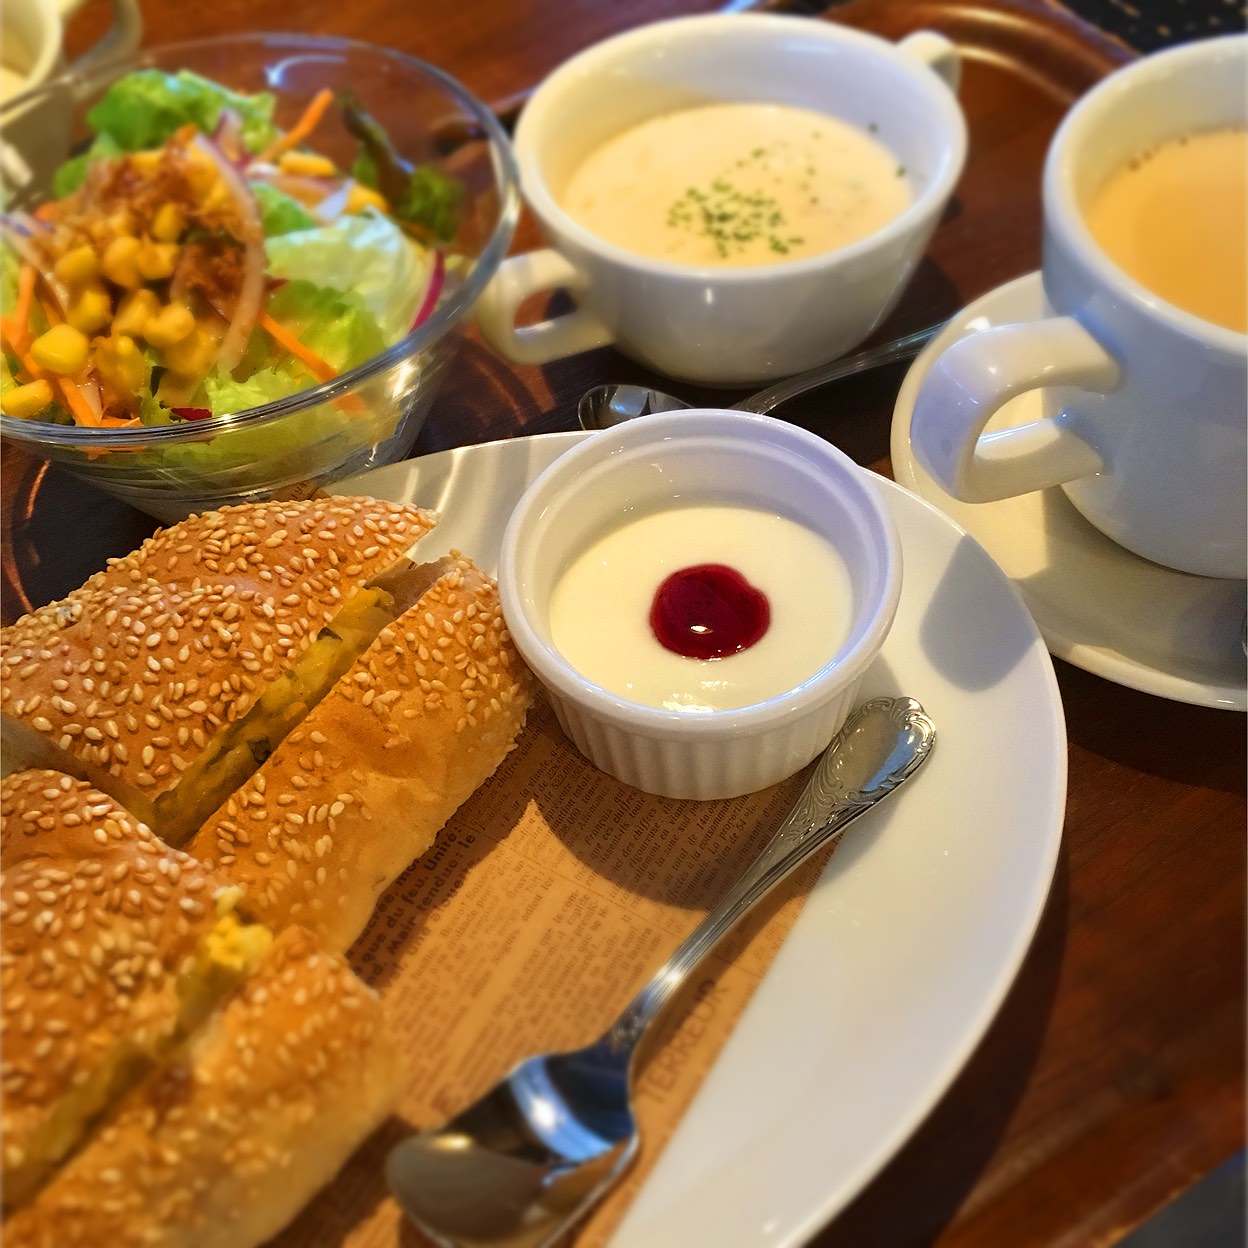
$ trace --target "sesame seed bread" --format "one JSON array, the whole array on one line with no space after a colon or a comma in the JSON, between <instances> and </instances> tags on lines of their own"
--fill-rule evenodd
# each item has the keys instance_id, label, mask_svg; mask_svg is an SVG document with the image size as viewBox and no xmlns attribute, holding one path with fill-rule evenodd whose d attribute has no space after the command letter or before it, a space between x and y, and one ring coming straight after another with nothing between
<instances>
[{"instance_id":1,"label":"sesame seed bread","mask_svg":"<svg viewBox=\"0 0 1248 1248\"><path fill-rule=\"evenodd\" d=\"M54 1164L75 1146L88 1120L154 1061L177 1030L184 1006L178 987L178 972L218 920L214 893L223 882L190 857L167 846L111 799L83 782L46 770L9 775L0 787L0 1007L5 1025L0 1057L0 1086L3 1090L3 1192L5 1205L24 1199Z\"/></svg>"},{"instance_id":2,"label":"sesame seed bread","mask_svg":"<svg viewBox=\"0 0 1248 1248\"><path fill-rule=\"evenodd\" d=\"M534 684L505 627L495 584L467 559L456 554L434 570L442 573L411 607L383 631L331 691L187 845L190 852L245 889L247 912L274 930L295 922L313 931L326 949L344 951L364 928L383 889L424 852L456 809L491 775L514 744L532 700Z\"/></svg>"},{"instance_id":3,"label":"sesame seed bread","mask_svg":"<svg viewBox=\"0 0 1248 1248\"><path fill-rule=\"evenodd\" d=\"M353 1150L390 1113L402 1083L399 1057L382 1024L379 1002L340 959L320 952L310 934L292 927L283 932L258 970L193 1038L186 1051L134 1089L96 1131L90 1141L5 1226L5 1248L247 1248L263 1242L288 1223L315 1191L330 1180Z\"/></svg>"},{"instance_id":4,"label":"sesame seed bread","mask_svg":"<svg viewBox=\"0 0 1248 1248\"><path fill-rule=\"evenodd\" d=\"M133 553L112 563L63 600L38 609L0 631L0 709L3 713L3 748L11 764L55 768L89 780L151 823L157 799L170 792L222 729L242 718L367 580L394 566L435 523L433 514L416 507L361 497L238 505L199 515L157 533Z\"/></svg>"}]
</instances>

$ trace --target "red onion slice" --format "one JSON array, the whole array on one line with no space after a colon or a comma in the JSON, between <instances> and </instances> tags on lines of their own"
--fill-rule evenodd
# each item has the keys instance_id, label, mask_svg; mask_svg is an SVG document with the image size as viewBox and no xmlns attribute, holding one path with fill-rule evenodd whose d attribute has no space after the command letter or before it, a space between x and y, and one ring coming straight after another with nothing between
<instances>
[{"instance_id":1,"label":"red onion slice","mask_svg":"<svg viewBox=\"0 0 1248 1248\"><path fill-rule=\"evenodd\" d=\"M223 107L212 135L212 140L224 157L237 167L241 167L249 161L250 157L243 144L243 123L240 114L234 109Z\"/></svg>"},{"instance_id":2,"label":"red onion slice","mask_svg":"<svg viewBox=\"0 0 1248 1248\"><path fill-rule=\"evenodd\" d=\"M324 201L339 185L336 179L316 178L300 175L283 174L271 166L264 166L253 163L247 170L248 179L265 183L286 194L306 208L311 210Z\"/></svg>"},{"instance_id":3,"label":"red onion slice","mask_svg":"<svg viewBox=\"0 0 1248 1248\"><path fill-rule=\"evenodd\" d=\"M338 189L329 194L318 203L311 207L312 214L321 222L327 224L332 224L344 211L352 189L355 184L353 179L347 179Z\"/></svg>"},{"instance_id":4,"label":"red onion slice","mask_svg":"<svg viewBox=\"0 0 1248 1248\"><path fill-rule=\"evenodd\" d=\"M23 230L22 225L8 216L0 216L0 234L13 248L24 262L32 266L44 284L53 294L59 306L58 310L62 318L69 302L68 291L35 250L30 241L30 232Z\"/></svg>"},{"instance_id":5,"label":"red onion slice","mask_svg":"<svg viewBox=\"0 0 1248 1248\"><path fill-rule=\"evenodd\" d=\"M426 321L434 310L445 283L445 266L443 256L440 250L434 250L433 270L423 298L409 331L414 330Z\"/></svg>"},{"instance_id":6,"label":"red onion slice","mask_svg":"<svg viewBox=\"0 0 1248 1248\"><path fill-rule=\"evenodd\" d=\"M218 362L226 372L232 371L241 360L261 310L264 292L264 265L263 234L259 207L243 176L204 135L196 135L191 143L212 162L235 202L240 214L240 237L245 249L243 278L235 305L220 347Z\"/></svg>"}]
</instances>

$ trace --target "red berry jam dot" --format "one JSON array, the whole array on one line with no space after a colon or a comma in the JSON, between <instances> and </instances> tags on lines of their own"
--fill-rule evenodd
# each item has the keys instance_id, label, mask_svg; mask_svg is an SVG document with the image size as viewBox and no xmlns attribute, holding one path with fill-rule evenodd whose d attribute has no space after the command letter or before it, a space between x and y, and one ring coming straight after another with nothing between
<instances>
[{"instance_id":1,"label":"red berry jam dot","mask_svg":"<svg viewBox=\"0 0 1248 1248\"><path fill-rule=\"evenodd\" d=\"M659 642L668 650L686 657L701 659L722 658L746 649L761 639L770 625L770 606L765 594L750 584L738 571L722 564L701 564L677 570L664 580L654 596L649 618L652 631Z\"/></svg>"}]
</instances>

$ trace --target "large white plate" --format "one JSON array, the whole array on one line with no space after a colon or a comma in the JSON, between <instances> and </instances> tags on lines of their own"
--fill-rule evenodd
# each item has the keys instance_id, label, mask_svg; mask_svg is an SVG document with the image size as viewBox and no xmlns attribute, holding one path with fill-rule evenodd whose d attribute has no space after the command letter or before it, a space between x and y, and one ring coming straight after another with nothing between
<instances>
[{"instance_id":1,"label":"large white plate","mask_svg":"<svg viewBox=\"0 0 1248 1248\"><path fill-rule=\"evenodd\" d=\"M898 394L892 427L891 454L896 480L941 509L975 537L1016 584L1053 655L1120 684L1174 700L1239 711L1248 707L1244 644L1245 582L1202 577L1171 570L1134 555L1099 532L1078 512L1059 488L982 504L965 503L948 496L915 461L910 445L910 421L917 392L936 357L958 338L990 326L1037 319L1046 313L1040 274L1032 273L990 291L958 314L915 360ZM1031 391L1006 404L988 428L1010 427L1041 415L1041 392Z\"/></svg>"},{"instance_id":2,"label":"large white plate","mask_svg":"<svg viewBox=\"0 0 1248 1248\"><path fill-rule=\"evenodd\" d=\"M916 696L934 718L939 736L932 757L913 783L857 824L831 861L761 986L613 1241L620 1248L759 1248L800 1243L847 1203L901 1145L945 1090L993 1018L1031 940L1054 870L1064 812L1066 776L1065 724L1053 669L1042 640L1014 588L982 549L939 511L891 482L876 480L900 528L905 566L903 594L893 630L863 692ZM506 519L527 482L584 434L553 434L470 447L378 469L335 488L436 507L444 519L429 541L461 549L492 570Z\"/></svg>"}]
</instances>

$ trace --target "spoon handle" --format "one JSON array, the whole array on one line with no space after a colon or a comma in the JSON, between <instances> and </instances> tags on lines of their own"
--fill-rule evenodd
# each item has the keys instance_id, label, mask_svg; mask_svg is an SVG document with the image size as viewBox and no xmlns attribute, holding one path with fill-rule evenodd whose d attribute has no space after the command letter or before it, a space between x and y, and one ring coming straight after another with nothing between
<instances>
[{"instance_id":1,"label":"spoon handle","mask_svg":"<svg viewBox=\"0 0 1248 1248\"><path fill-rule=\"evenodd\" d=\"M934 746L935 727L917 700L904 698L877 698L863 704L849 718L818 763L814 773L776 834L722 899L634 998L599 1042L619 1053L632 1051L648 1027L678 991L689 974L732 928L775 886L815 852L840 836L850 823L891 792L920 766Z\"/></svg>"},{"instance_id":2,"label":"spoon handle","mask_svg":"<svg viewBox=\"0 0 1248 1248\"><path fill-rule=\"evenodd\" d=\"M945 326L942 322L873 348L834 361L826 365L792 376L756 393L734 405L737 409L759 414L766 414L790 399L836 380L916 355L922 347Z\"/></svg>"}]
</instances>

